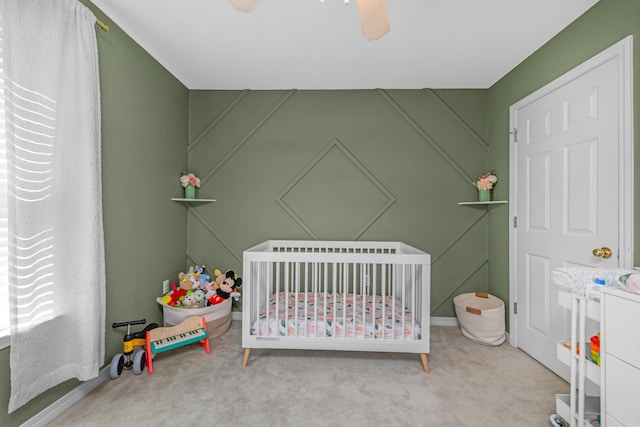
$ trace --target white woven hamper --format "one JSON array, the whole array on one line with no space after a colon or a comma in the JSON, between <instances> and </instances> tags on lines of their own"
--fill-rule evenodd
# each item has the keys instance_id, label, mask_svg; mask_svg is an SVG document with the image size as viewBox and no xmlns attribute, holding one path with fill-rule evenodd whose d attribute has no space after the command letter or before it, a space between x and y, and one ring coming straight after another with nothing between
<instances>
[{"instance_id":1,"label":"white woven hamper","mask_svg":"<svg viewBox=\"0 0 640 427\"><path fill-rule=\"evenodd\" d=\"M200 316L204 317L207 324L209 338L215 338L225 333L231 325L231 319L232 299L230 298L221 303L202 308L178 308L172 307L166 304L158 296L157 303L161 305L163 309L163 320L164 326L171 326L178 325L190 316Z\"/></svg>"},{"instance_id":2,"label":"white woven hamper","mask_svg":"<svg viewBox=\"0 0 640 427\"><path fill-rule=\"evenodd\" d=\"M463 335L468 338L482 344L495 345L501 345L505 340L505 306L502 300L488 293L476 292L457 295L453 300L456 313L461 329Z\"/></svg>"}]
</instances>

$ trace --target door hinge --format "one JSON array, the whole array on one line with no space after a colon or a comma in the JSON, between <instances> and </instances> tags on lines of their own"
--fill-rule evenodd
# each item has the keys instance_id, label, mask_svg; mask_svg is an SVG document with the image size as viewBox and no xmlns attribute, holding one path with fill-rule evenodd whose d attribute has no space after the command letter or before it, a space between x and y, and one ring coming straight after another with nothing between
<instances>
[{"instance_id":1,"label":"door hinge","mask_svg":"<svg viewBox=\"0 0 640 427\"><path fill-rule=\"evenodd\" d=\"M513 142L518 142L518 133L517 128L514 128L513 130L509 132L513 137Z\"/></svg>"},{"instance_id":2,"label":"door hinge","mask_svg":"<svg viewBox=\"0 0 640 427\"><path fill-rule=\"evenodd\" d=\"M514 302L514 314L517 314L517 302Z\"/></svg>"},{"instance_id":3,"label":"door hinge","mask_svg":"<svg viewBox=\"0 0 640 427\"><path fill-rule=\"evenodd\" d=\"M517 216L514 216L513 219L513 228L517 228Z\"/></svg>"}]
</instances>

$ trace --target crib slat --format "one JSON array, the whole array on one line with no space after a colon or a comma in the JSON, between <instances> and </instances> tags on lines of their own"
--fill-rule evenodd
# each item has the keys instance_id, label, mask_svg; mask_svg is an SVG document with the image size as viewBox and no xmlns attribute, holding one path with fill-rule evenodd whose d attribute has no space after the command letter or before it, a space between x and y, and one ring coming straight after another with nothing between
<instances>
[{"instance_id":1,"label":"crib slat","mask_svg":"<svg viewBox=\"0 0 640 427\"><path fill-rule=\"evenodd\" d=\"M279 315L280 317L279 297L280 293L280 289L283 278L282 277L282 269L279 261L276 265L276 294L275 317L275 328L274 333L278 336L278 330L280 322Z\"/></svg>"},{"instance_id":2,"label":"crib slat","mask_svg":"<svg viewBox=\"0 0 640 427\"><path fill-rule=\"evenodd\" d=\"M401 301L401 306L402 310L401 317L402 315L401 326L401 336L403 340L404 338L405 319L404 312L404 307L406 307L406 285L405 287L406 281L406 266L398 266L401 270L401 294L402 292ZM395 336L395 323L394 325L394 338Z\"/></svg>"},{"instance_id":3,"label":"crib slat","mask_svg":"<svg viewBox=\"0 0 640 427\"><path fill-rule=\"evenodd\" d=\"M375 320L376 307L376 303L377 303L375 296L377 295L377 291L378 275L377 277L378 269L378 265L374 265L373 274L373 288L372 292L373 298L371 318L372 325L372 329L374 336L375 339L376 337Z\"/></svg>"},{"instance_id":4,"label":"crib slat","mask_svg":"<svg viewBox=\"0 0 640 427\"><path fill-rule=\"evenodd\" d=\"M286 336L287 330L287 324L289 317L289 311L290 281L290 274L291 264L286 262L284 270L284 277L285 281L284 283L285 301L284 299L285 306L284 311L285 309L284 320L284 332ZM278 323L278 330L281 325L281 320Z\"/></svg>"},{"instance_id":5,"label":"crib slat","mask_svg":"<svg viewBox=\"0 0 640 427\"><path fill-rule=\"evenodd\" d=\"M293 303L294 311L294 324L292 325L294 332L293 336L298 336L298 317L299 312L298 308L300 291L301 273L302 275L301 268L301 263L298 262L294 264L295 291L294 289L294 305ZM288 330L286 335L289 335Z\"/></svg>"},{"instance_id":6,"label":"crib slat","mask_svg":"<svg viewBox=\"0 0 640 427\"><path fill-rule=\"evenodd\" d=\"M249 303L255 305L255 311L257 316L260 316L261 312L261 305L264 303L266 307L265 313L268 318L269 310L271 307L269 303L269 297L270 293L268 287L272 282L273 278L272 277L271 263L265 262L261 262L257 273L257 277L254 277L254 280L259 280L260 282L265 284L260 286L254 286L251 291L255 293L255 297ZM258 324L256 328L258 336L262 333ZM243 298L247 297L246 292ZM243 300L243 307L245 302Z\"/></svg>"},{"instance_id":7,"label":"crib slat","mask_svg":"<svg viewBox=\"0 0 640 427\"><path fill-rule=\"evenodd\" d=\"M411 275L412 273L411 282L411 293L412 291L411 297L412 305L410 309L411 311L411 339L416 339L415 320L415 314L417 311L416 280L417 282L416 272L416 267L411 265Z\"/></svg>"},{"instance_id":8,"label":"crib slat","mask_svg":"<svg viewBox=\"0 0 640 427\"><path fill-rule=\"evenodd\" d=\"M334 276L332 293L333 297L333 321L335 326L335 321L336 315L335 311L337 304L337 295L339 283L338 284L339 276L339 264L334 262L334 269L333 276ZM328 318L325 323L325 327L329 332L328 322ZM335 333L330 336L335 337ZM335 332L335 327L333 331Z\"/></svg>"},{"instance_id":9,"label":"crib slat","mask_svg":"<svg viewBox=\"0 0 640 427\"><path fill-rule=\"evenodd\" d=\"M386 320L386 303L385 305L387 290L388 292L387 286L385 286L385 283L388 283L387 270L387 264L382 264L382 270L381 274L382 278L381 286L382 290L382 298L381 302L382 308L381 330L381 336L380 338L384 339L385 335L384 333Z\"/></svg>"},{"instance_id":10,"label":"crib slat","mask_svg":"<svg viewBox=\"0 0 640 427\"><path fill-rule=\"evenodd\" d=\"M369 268L368 270L369 264L361 264L361 289L360 287L361 293L362 304L361 311L361 315L363 328L362 332L364 337L366 337L367 326L365 314L366 314L366 302L368 295L368 290L367 292L368 284L368 276Z\"/></svg>"},{"instance_id":11,"label":"crib slat","mask_svg":"<svg viewBox=\"0 0 640 427\"><path fill-rule=\"evenodd\" d=\"M348 284L348 269L344 263L341 263L342 272L342 276L341 291L343 303L342 322L342 327L341 329L343 334L346 335L346 317L348 309L347 304L347 297L349 292L347 282ZM335 328L335 336L338 336L338 324L334 324ZM333 310L338 310L335 306Z\"/></svg>"}]
</instances>

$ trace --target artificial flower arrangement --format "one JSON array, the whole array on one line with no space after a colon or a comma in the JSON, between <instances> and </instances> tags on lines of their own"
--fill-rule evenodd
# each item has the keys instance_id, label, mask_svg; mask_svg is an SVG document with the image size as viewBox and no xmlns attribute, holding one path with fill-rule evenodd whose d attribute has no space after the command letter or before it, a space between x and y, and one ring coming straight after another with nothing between
<instances>
[{"instance_id":1,"label":"artificial flower arrangement","mask_svg":"<svg viewBox=\"0 0 640 427\"><path fill-rule=\"evenodd\" d=\"M474 182L474 186L479 190L491 190L496 183L498 182L498 178L495 169L479 176L479 178Z\"/></svg>"},{"instance_id":2,"label":"artificial flower arrangement","mask_svg":"<svg viewBox=\"0 0 640 427\"><path fill-rule=\"evenodd\" d=\"M182 176L180 178L181 185L186 188L189 185L191 185L198 188L200 187L200 180L194 173L182 172Z\"/></svg>"}]
</instances>

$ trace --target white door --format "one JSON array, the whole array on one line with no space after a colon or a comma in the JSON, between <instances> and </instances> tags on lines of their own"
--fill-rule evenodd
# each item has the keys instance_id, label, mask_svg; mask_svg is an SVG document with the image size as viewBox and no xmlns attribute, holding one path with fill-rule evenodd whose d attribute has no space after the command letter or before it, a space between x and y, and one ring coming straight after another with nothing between
<instances>
[{"instance_id":1,"label":"white door","mask_svg":"<svg viewBox=\"0 0 640 427\"><path fill-rule=\"evenodd\" d=\"M621 171L621 154L630 149L623 141L627 136L622 124L625 113L624 75L621 71L625 59L620 55L604 55L606 51L512 107L512 124L517 131L516 141L512 144L510 209L515 219L511 235L512 301L518 304L512 306L511 330L515 329L515 344L564 378L569 379L569 368L557 360L555 342L565 340L569 335L569 314L557 304L557 288L551 283L550 273L553 268L587 266L616 269L629 258L627 243L622 241L628 207L622 191L632 179ZM599 248L611 248L613 255L609 258L595 256L593 250ZM626 252L621 259L620 251Z\"/></svg>"}]
</instances>

